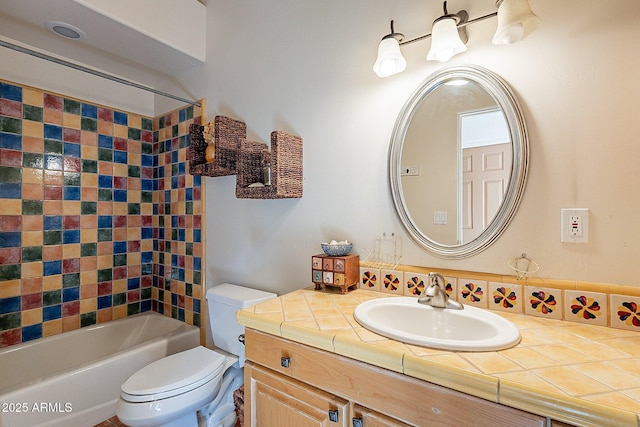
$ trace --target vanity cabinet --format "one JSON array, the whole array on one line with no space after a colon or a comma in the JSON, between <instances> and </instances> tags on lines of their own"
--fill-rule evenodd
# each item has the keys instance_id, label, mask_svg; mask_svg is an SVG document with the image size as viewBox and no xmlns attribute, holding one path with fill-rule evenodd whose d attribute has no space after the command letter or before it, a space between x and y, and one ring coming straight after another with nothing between
<instances>
[{"instance_id":1,"label":"vanity cabinet","mask_svg":"<svg viewBox=\"0 0 640 427\"><path fill-rule=\"evenodd\" d=\"M247 363L245 369L245 426L262 426L332 426L378 427L385 426L464 426L493 427L497 426L542 427L547 425L547 418L505 406L404 375L248 328L245 334ZM327 422L332 416L330 411L338 411L337 422Z\"/></svg>"}]
</instances>

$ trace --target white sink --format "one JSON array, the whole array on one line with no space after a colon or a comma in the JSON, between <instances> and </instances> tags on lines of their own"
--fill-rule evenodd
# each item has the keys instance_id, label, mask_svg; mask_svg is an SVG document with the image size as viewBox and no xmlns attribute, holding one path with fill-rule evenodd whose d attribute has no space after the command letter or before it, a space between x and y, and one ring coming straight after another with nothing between
<instances>
[{"instance_id":1,"label":"white sink","mask_svg":"<svg viewBox=\"0 0 640 427\"><path fill-rule=\"evenodd\" d=\"M436 308L418 303L415 297L390 297L370 300L360 304L355 308L354 317L363 327L381 335L406 343L439 349L461 351L489 351L505 349L518 344L520 340L520 332L514 324L490 311L466 305L462 310Z\"/></svg>"}]
</instances>

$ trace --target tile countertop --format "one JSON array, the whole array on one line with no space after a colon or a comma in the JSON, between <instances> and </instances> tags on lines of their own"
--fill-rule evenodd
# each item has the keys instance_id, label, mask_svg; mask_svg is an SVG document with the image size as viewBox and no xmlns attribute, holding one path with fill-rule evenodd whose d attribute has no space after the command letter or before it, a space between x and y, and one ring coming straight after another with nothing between
<instances>
[{"instance_id":1,"label":"tile countertop","mask_svg":"<svg viewBox=\"0 0 640 427\"><path fill-rule=\"evenodd\" d=\"M522 335L520 344L507 350L484 352L450 352L401 343L366 330L354 320L353 311L360 302L382 297L395 297L388 294L359 289L345 295L309 289L302 289L239 311L237 317L239 322L248 327L437 384L489 400L572 424L588 426L640 426L640 335L636 332L494 311L517 325Z\"/></svg>"}]
</instances>

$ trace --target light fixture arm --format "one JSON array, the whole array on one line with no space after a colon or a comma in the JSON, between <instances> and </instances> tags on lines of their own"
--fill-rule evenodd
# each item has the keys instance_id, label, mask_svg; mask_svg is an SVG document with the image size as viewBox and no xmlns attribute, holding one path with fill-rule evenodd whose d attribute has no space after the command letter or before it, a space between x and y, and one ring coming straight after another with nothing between
<instances>
[{"instance_id":1,"label":"light fixture arm","mask_svg":"<svg viewBox=\"0 0 640 427\"><path fill-rule=\"evenodd\" d=\"M383 40L390 38L394 38L398 40L399 44L403 44L401 43L404 39L404 34L400 33L396 33L394 29L394 20L390 20L390 30L391 30L390 34L385 35L382 39Z\"/></svg>"}]
</instances>

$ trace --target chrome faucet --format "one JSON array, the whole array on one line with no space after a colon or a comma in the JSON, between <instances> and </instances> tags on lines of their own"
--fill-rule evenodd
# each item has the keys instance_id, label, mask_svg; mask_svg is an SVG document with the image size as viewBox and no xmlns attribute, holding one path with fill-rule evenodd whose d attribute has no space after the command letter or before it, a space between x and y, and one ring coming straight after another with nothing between
<instances>
[{"instance_id":1,"label":"chrome faucet","mask_svg":"<svg viewBox=\"0 0 640 427\"><path fill-rule=\"evenodd\" d=\"M460 310L464 308L462 304L456 301L450 299L446 291L446 281L442 275L434 272L429 272L429 286L426 288L423 296L419 297L418 302L419 303L439 308L446 308Z\"/></svg>"}]
</instances>

